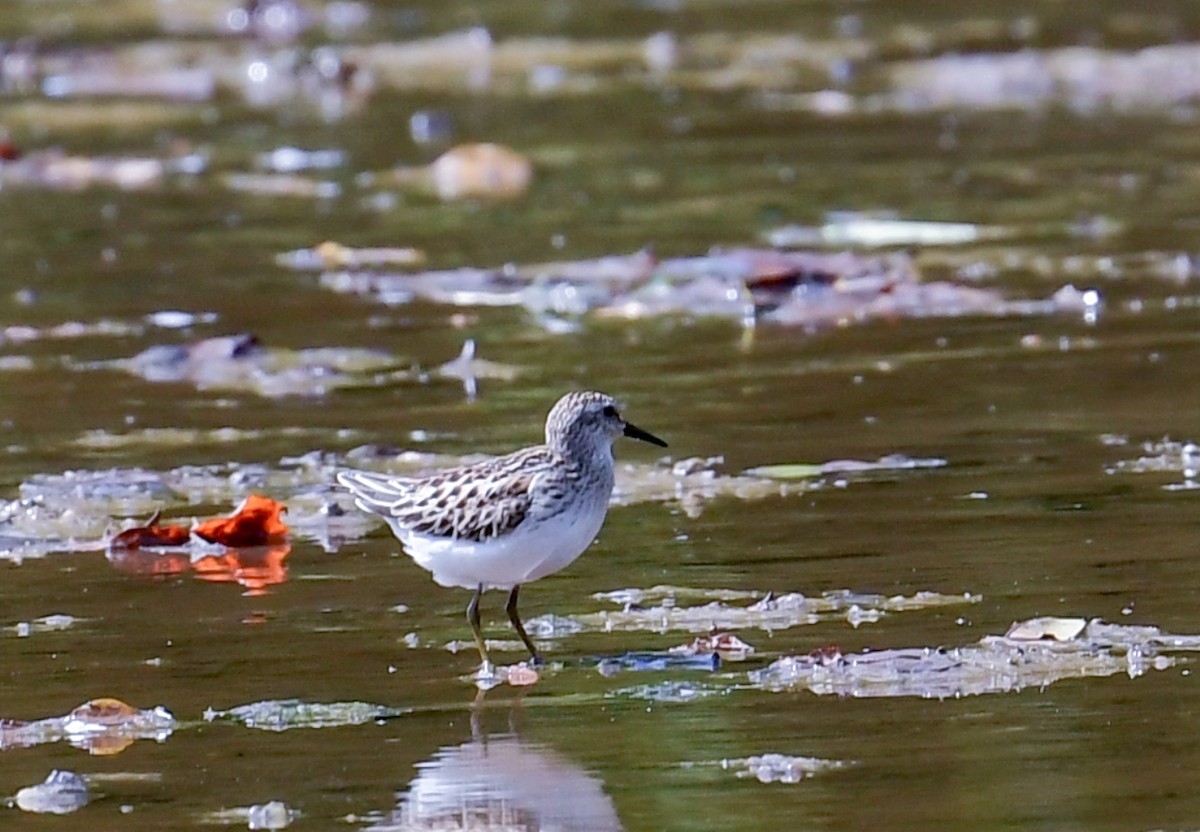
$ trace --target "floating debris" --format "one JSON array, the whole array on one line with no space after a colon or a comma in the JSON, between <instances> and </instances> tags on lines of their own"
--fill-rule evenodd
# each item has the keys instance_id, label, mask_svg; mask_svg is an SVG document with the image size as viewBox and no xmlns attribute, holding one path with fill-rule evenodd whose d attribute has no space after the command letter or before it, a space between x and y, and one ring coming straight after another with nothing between
<instances>
[{"instance_id":1,"label":"floating debris","mask_svg":"<svg viewBox=\"0 0 1200 832\"><path fill-rule=\"evenodd\" d=\"M120 369L153 382L189 382L199 389L248 392L271 398L297 395L320 396L337 389L377 386L415 379L414 373L398 368L396 358L377 350L342 348L318 348L297 350L265 347L254 334L242 334L211 338L182 345L154 346L128 359L80 365L79 369Z\"/></svg>"},{"instance_id":2,"label":"floating debris","mask_svg":"<svg viewBox=\"0 0 1200 832\"><path fill-rule=\"evenodd\" d=\"M1200 636L1172 635L1151 627L1113 625L1094 618L1076 632L1075 619L1037 619L1016 624L1006 636L986 636L974 645L952 648L917 648L889 649L844 655L836 647L819 650L807 655L783 657L766 668L748 674L751 682L769 691L808 690L816 694L861 697L915 696L939 699L1014 691L1029 687L1043 687L1063 679L1108 676L1125 672L1133 679L1151 670L1163 670L1175 665L1175 659L1161 653L1172 651L1200 651Z\"/></svg>"},{"instance_id":3,"label":"floating debris","mask_svg":"<svg viewBox=\"0 0 1200 832\"><path fill-rule=\"evenodd\" d=\"M18 637L26 637L35 634L64 631L85 620L66 614L52 614L11 625L8 629L12 630Z\"/></svg>"},{"instance_id":4,"label":"floating debris","mask_svg":"<svg viewBox=\"0 0 1200 832\"><path fill-rule=\"evenodd\" d=\"M263 701L235 707L228 710L207 709L203 716L206 722L223 721L239 723L247 727L276 732L300 728L321 728L357 725L391 719L411 713L411 709L392 707L361 702L310 703L297 699Z\"/></svg>"},{"instance_id":5,"label":"floating debris","mask_svg":"<svg viewBox=\"0 0 1200 832\"><path fill-rule=\"evenodd\" d=\"M170 712L160 706L150 710L140 710L114 698L98 698L85 703L66 715L29 722L8 719L0 720L0 749L26 747L63 740L94 755L112 755L120 752L140 738L164 742L176 728L176 721Z\"/></svg>"},{"instance_id":6,"label":"floating debris","mask_svg":"<svg viewBox=\"0 0 1200 832\"><path fill-rule=\"evenodd\" d=\"M823 225L815 227L794 225L777 228L765 233L764 238L770 245L782 248L811 246L846 247L942 246L963 245L1012 236L1013 230L997 227L990 227L969 223L901 220L894 217L852 212L834 212L829 215Z\"/></svg>"},{"instance_id":7,"label":"floating debris","mask_svg":"<svg viewBox=\"0 0 1200 832\"><path fill-rule=\"evenodd\" d=\"M887 613L933 608L950 605L978 603L982 596L972 594L948 595L931 592L920 592L910 596L887 596L851 592L847 590L825 592L815 598L793 593L776 596L770 593L756 595L760 599L748 606L731 606L719 600L695 606L680 606L679 601L697 590L669 587L656 587L650 590L622 590L620 597L639 597L641 601L624 603L624 609L617 611L603 611L572 616L575 621L589 631L650 631L662 633L679 630L696 633L753 628L769 632L836 619L846 620L855 625L878 620ZM655 600L662 601L656 606L643 606Z\"/></svg>"},{"instance_id":8,"label":"floating debris","mask_svg":"<svg viewBox=\"0 0 1200 832\"><path fill-rule=\"evenodd\" d=\"M1087 620L1082 618L1041 617L1014 623L1006 633L1004 638L1015 641L1034 641L1048 639L1059 641L1070 641L1080 635L1088 624Z\"/></svg>"},{"instance_id":9,"label":"floating debris","mask_svg":"<svg viewBox=\"0 0 1200 832\"><path fill-rule=\"evenodd\" d=\"M697 601L701 600L720 601L757 600L769 594L753 590L737 590L717 588L702 588L665 585L657 585L649 588L631 588L594 593L593 598L626 607L643 605L670 600L673 603L680 601Z\"/></svg>"},{"instance_id":10,"label":"floating debris","mask_svg":"<svg viewBox=\"0 0 1200 832\"><path fill-rule=\"evenodd\" d=\"M676 680L617 689L605 693L605 698L645 700L655 702L677 704L689 703L713 696L724 695L730 692L730 688L687 681Z\"/></svg>"},{"instance_id":11,"label":"floating debris","mask_svg":"<svg viewBox=\"0 0 1200 832\"><path fill-rule=\"evenodd\" d=\"M15 160L0 161L0 187L23 187L70 191L78 191L93 187L110 187L130 191L143 191L161 185L169 174L182 167L190 169L201 163L192 158L170 161L147 157L112 158L73 156L59 150L44 150L24 155Z\"/></svg>"},{"instance_id":12,"label":"floating debris","mask_svg":"<svg viewBox=\"0 0 1200 832\"><path fill-rule=\"evenodd\" d=\"M76 811L86 805L91 800L87 782L81 776L73 772L54 769L42 783L20 789L15 796L16 806L26 812L45 814L68 814Z\"/></svg>"},{"instance_id":13,"label":"floating debris","mask_svg":"<svg viewBox=\"0 0 1200 832\"><path fill-rule=\"evenodd\" d=\"M974 110L1040 110L1057 105L1080 114L1167 112L1196 100L1200 92L1200 46L1188 43L1158 45L1130 53L1087 47L1069 47L1058 49L1025 49L1004 53L946 54L933 58L895 63L886 69L893 89L879 102L906 112L964 108Z\"/></svg>"},{"instance_id":14,"label":"floating debris","mask_svg":"<svg viewBox=\"0 0 1200 832\"><path fill-rule=\"evenodd\" d=\"M260 196L312 198L319 199L334 199L341 195L341 187L337 182L326 180L317 180L293 173L227 173L222 175L222 181L226 187L233 191L249 193Z\"/></svg>"},{"instance_id":15,"label":"floating debris","mask_svg":"<svg viewBox=\"0 0 1200 832\"><path fill-rule=\"evenodd\" d=\"M1084 311L1093 295L1062 290L1046 300L1008 300L997 290L946 281L921 282L911 256L898 252L876 257L847 252L782 251L775 249L734 248L697 256L659 260L648 252L590 260L485 269L470 268L398 274L330 270L321 276L321 285L339 292L370 296L385 304L405 304L416 298L462 306L523 305L538 321L558 321L562 315L578 317L588 313L610 318L635 319L665 315L727 318L749 326L761 321L793 326L830 326L876 318L978 315L1025 316Z\"/></svg>"},{"instance_id":16,"label":"floating debris","mask_svg":"<svg viewBox=\"0 0 1200 832\"><path fill-rule=\"evenodd\" d=\"M469 267L401 274L348 270L327 272L320 277L321 285L336 292L367 296L389 305L408 303L417 298L459 306L524 306L534 314L581 315L619 293L649 278L657 260L651 252L643 250L630 255L609 256L585 260L504 266L490 269Z\"/></svg>"},{"instance_id":17,"label":"floating debris","mask_svg":"<svg viewBox=\"0 0 1200 832\"><path fill-rule=\"evenodd\" d=\"M99 52L94 52L79 58L86 66L73 66L45 77L41 84L43 94L49 99L68 99L94 97L145 98L156 98L179 102L202 102L212 98L216 89L214 74L206 68L165 68L153 73L135 72Z\"/></svg>"},{"instance_id":18,"label":"floating debris","mask_svg":"<svg viewBox=\"0 0 1200 832\"><path fill-rule=\"evenodd\" d=\"M180 310L160 310L143 316L143 320L150 324L163 329L184 329L200 324L214 323L218 318L217 313L192 313Z\"/></svg>"},{"instance_id":19,"label":"floating debris","mask_svg":"<svg viewBox=\"0 0 1200 832\"><path fill-rule=\"evenodd\" d=\"M874 462L855 460L836 460L819 464L781 464L762 466L749 469L743 473L750 476L784 480L809 478L828 475L862 474L884 471L897 471L927 469L944 467L949 464L947 460L940 458L912 458L902 454L885 455Z\"/></svg>"},{"instance_id":20,"label":"floating debris","mask_svg":"<svg viewBox=\"0 0 1200 832\"><path fill-rule=\"evenodd\" d=\"M721 767L726 770L734 771L738 777L751 778L763 783L772 783L795 784L819 774L848 768L851 764L843 761L808 757L800 757L774 753L768 753L747 758L721 760Z\"/></svg>"},{"instance_id":21,"label":"floating debris","mask_svg":"<svg viewBox=\"0 0 1200 832\"><path fill-rule=\"evenodd\" d=\"M674 655L692 656L717 655L722 661L735 662L745 661L756 652L754 647L744 641L734 634L725 632L699 636L689 643L670 648L669 652Z\"/></svg>"},{"instance_id":22,"label":"floating debris","mask_svg":"<svg viewBox=\"0 0 1200 832\"><path fill-rule=\"evenodd\" d=\"M612 676L621 671L648 672L655 672L671 670L694 670L714 672L720 668L721 660L715 652L699 653L677 652L671 651L666 653L650 652L629 652L613 657L601 657L584 660L584 664L594 664L601 675Z\"/></svg>"},{"instance_id":23,"label":"floating debris","mask_svg":"<svg viewBox=\"0 0 1200 832\"><path fill-rule=\"evenodd\" d=\"M119 433L103 430L87 430L70 443L79 448L100 451L157 448L186 448L209 445L222 445L261 441L278 438L297 439L329 434L323 431L295 426L283 426L270 429L249 429L230 427L205 429L172 427L160 428L145 428ZM353 435L352 430L345 435Z\"/></svg>"},{"instance_id":24,"label":"floating debris","mask_svg":"<svg viewBox=\"0 0 1200 832\"><path fill-rule=\"evenodd\" d=\"M402 187L418 188L431 192L444 201L467 199L511 199L524 195L533 181L533 165L527 157L509 148L496 144L479 143L462 145L449 149L426 167L398 167L393 172L394 181Z\"/></svg>"},{"instance_id":25,"label":"floating debris","mask_svg":"<svg viewBox=\"0 0 1200 832\"><path fill-rule=\"evenodd\" d=\"M352 248L332 241L326 241L310 249L301 249L277 254L275 260L278 265L298 271L318 271L332 269L343 269L354 270L384 266L399 266L408 267L424 265L426 256L423 250L407 247Z\"/></svg>"},{"instance_id":26,"label":"floating debris","mask_svg":"<svg viewBox=\"0 0 1200 832\"><path fill-rule=\"evenodd\" d=\"M585 629L583 625L571 618L552 614L547 614L525 622L527 633L533 638L541 640L558 639L583 632Z\"/></svg>"},{"instance_id":27,"label":"floating debris","mask_svg":"<svg viewBox=\"0 0 1200 832\"><path fill-rule=\"evenodd\" d=\"M300 812L289 807L282 801L275 800L264 804L257 804L245 807L238 807L208 812L200 816L201 822L224 825L245 824L250 830L275 830L288 828L294 820L300 817Z\"/></svg>"},{"instance_id":28,"label":"floating debris","mask_svg":"<svg viewBox=\"0 0 1200 832\"><path fill-rule=\"evenodd\" d=\"M290 146L281 146L269 152L260 154L255 161L260 168L277 173L294 173L306 170L320 170L341 167L346 161L346 153L339 149L329 149L307 150Z\"/></svg>"},{"instance_id":29,"label":"floating debris","mask_svg":"<svg viewBox=\"0 0 1200 832\"><path fill-rule=\"evenodd\" d=\"M25 325L10 325L0 329L0 345L11 344L22 344L39 340L52 340L94 337L126 337L139 335L144 332L145 326L141 324L107 319L93 322L70 321L48 327L37 327Z\"/></svg>"},{"instance_id":30,"label":"floating debris","mask_svg":"<svg viewBox=\"0 0 1200 832\"><path fill-rule=\"evenodd\" d=\"M1175 473L1182 474L1185 484L1194 482L1200 474L1200 445L1192 441L1176 441L1165 437L1160 440L1143 442L1140 447L1141 455L1131 460L1120 460L1106 468L1107 474L1128 473L1138 474L1147 473ZM1180 488L1180 484L1175 484L1174 488Z\"/></svg>"}]
</instances>

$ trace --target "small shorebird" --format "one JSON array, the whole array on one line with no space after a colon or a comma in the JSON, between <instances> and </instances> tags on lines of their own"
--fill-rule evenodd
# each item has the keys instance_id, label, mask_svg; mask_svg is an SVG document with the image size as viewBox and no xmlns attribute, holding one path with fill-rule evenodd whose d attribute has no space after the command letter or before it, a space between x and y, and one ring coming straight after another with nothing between
<instances>
[{"instance_id":1,"label":"small shorebird","mask_svg":"<svg viewBox=\"0 0 1200 832\"><path fill-rule=\"evenodd\" d=\"M383 516L414 561L430 572L438 584L475 590L466 612L483 664L480 674L491 675L491 665L480 627L479 602L486 588L509 589L506 613L536 665L542 661L520 619L517 606L520 586L560 570L575 560L594 540L604 521L614 482L613 443L621 435L666 447L666 442L624 420L613 397L597 392L569 392L549 411L545 428L546 443L472 465L466 465L414 478L348 470L337 473L337 481L352 493L359 508Z\"/></svg>"}]
</instances>

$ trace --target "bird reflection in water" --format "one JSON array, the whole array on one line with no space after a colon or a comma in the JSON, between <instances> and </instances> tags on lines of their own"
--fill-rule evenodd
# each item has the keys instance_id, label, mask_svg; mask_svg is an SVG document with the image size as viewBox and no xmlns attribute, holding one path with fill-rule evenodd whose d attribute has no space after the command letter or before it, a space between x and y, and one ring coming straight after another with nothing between
<instances>
[{"instance_id":1,"label":"bird reflection in water","mask_svg":"<svg viewBox=\"0 0 1200 832\"><path fill-rule=\"evenodd\" d=\"M443 747L428 761L418 764L418 773L405 792L398 793L399 804L385 819L366 828L365 832L413 832L417 830L503 830L515 832L527 830L586 830L590 832L606 832L623 828L611 800L605 793L600 780L547 746L521 740L510 721L509 732L488 736L482 729L482 691L472 712L472 739L462 744Z\"/></svg>"}]
</instances>

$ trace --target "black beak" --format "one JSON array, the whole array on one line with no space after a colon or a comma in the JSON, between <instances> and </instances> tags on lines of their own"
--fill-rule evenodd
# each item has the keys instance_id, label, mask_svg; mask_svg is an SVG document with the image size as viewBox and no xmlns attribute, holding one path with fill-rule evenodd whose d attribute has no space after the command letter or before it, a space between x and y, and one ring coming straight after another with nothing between
<instances>
[{"instance_id":1,"label":"black beak","mask_svg":"<svg viewBox=\"0 0 1200 832\"><path fill-rule=\"evenodd\" d=\"M662 447L668 447L666 442L646 431L632 424L627 422L624 428L624 436L636 439Z\"/></svg>"}]
</instances>

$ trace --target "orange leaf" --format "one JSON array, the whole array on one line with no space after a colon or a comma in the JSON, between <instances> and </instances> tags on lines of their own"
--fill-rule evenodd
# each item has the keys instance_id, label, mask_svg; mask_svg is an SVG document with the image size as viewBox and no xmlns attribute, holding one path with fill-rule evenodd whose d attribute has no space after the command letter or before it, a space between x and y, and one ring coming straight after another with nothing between
<instances>
[{"instance_id":1,"label":"orange leaf","mask_svg":"<svg viewBox=\"0 0 1200 832\"><path fill-rule=\"evenodd\" d=\"M193 533L207 541L233 547L257 546L284 542L290 530L279 517L286 507L272 499L256 495L250 495L233 514L225 518L215 518L201 523L193 529Z\"/></svg>"}]
</instances>

